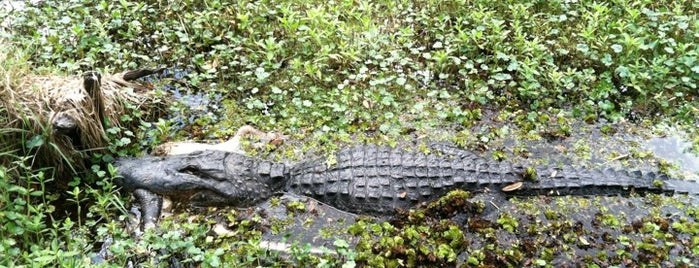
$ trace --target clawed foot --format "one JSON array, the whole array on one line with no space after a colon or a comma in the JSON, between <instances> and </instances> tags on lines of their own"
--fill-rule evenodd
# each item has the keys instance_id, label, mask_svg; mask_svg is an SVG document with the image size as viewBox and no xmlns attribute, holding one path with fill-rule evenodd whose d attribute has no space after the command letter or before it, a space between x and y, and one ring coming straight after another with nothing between
<instances>
[{"instance_id":1,"label":"clawed foot","mask_svg":"<svg viewBox=\"0 0 699 268\"><path fill-rule=\"evenodd\" d=\"M140 211L134 207L130 212L129 222L127 225L130 231L135 237L139 237L146 230L155 228L160 215L163 202L163 198L159 195L150 191L143 189L135 189L133 194L140 206Z\"/></svg>"}]
</instances>

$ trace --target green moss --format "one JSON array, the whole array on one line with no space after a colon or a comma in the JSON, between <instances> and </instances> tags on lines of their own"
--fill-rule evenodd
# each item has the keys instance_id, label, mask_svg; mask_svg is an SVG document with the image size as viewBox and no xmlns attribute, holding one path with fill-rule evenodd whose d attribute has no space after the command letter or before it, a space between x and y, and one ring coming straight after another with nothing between
<instances>
[{"instance_id":1,"label":"green moss","mask_svg":"<svg viewBox=\"0 0 699 268\"><path fill-rule=\"evenodd\" d=\"M653 180L652 184L653 184L654 187L656 187L660 188L664 186L664 181L660 180Z\"/></svg>"},{"instance_id":2,"label":"green moss","mask_svg":"<svg viewBox=\"0 0 699 268\"><path fill-rule=\"evenodd\" d=\"M671 172L678 169L678 166L676 165L677 164L671 163L663 159L660 159L658 162L658 166L659 172L663 174L667 174L671 176Z\"/></svg>"},{"instance_id":3,"label":"green moss","mask_svg":"<svg viewBox=\"0 0 699 268\"><path fill-rule=\"evenodd\" d=\"M507 160L507 156L504 151L499 150L497 150L493 152L493 159L497 161Z\"/></svg>"},{"instance_id":4,"label":"green moss","mask_svg":"<svg viewBox=\"0 0 699 268\"><path fill-rule=\"evenodd\" d=\"M558 219L558 215L557 212L554 211L549 209L544 212L546 219L550 220L554 220Z\"/></svg>"},{"instance_id":5,"label":"green moss","mask_svg":"<svg viewBox=\"0 0 699 268\"><path fill-rule=\"evenodd\" d=\"M588 141L582 140L577 140L573 145L573 151L579 158L584 159L590 159L591 157L591 149L588 143Z\"/></svg>"},{"instance_id":6,"label":"green moss","mask_svg":"<svg viewBox=\"0 0 699 268\"><path fill-rule=\"evenodd\" d=\"M618 218L613 214L606 213L604 214L599 214L595 215L596 218L601 221L601 223L610 227L614 227L616 228L620 227L620 222Z\"/></svg>"},{"instance_id":7,"label":"green moss","mask_svg":"<svg viewBox=\"0 0 699 268\"><path fill-rule=\"evenodd\" d=\"M280 199L276 197L274 197L270 199L270 204L272 207L276 207L276 206L280 205Z\"/></svg>"},{"instance_id":8,"label":"green moss","mask_svg":"<svg viewBox=\"0 0 699 268\"><path fill-rule=\"evenodd\" d=\"M507 213L502 212L504 213L501 213L499 219L498 217L497 223L501 225L504 229L510 232L515 232L515 231L519 225L519 223L518 219Z\"/></svg>"},{"instance_id":9,"label":"green moss","mask_svg":"<svg viewBox=\"0 0 699 268\"><path fill-rule=\"evenodd\" d=\"M294 213L296 212L301 213L306 211L306 206L304 202L298 201L292 201L288 203L287 202L286 207L287 211Z\"/></svg>"},{"instance_id":10,"label":"green moss","mask_svg":"<svg viewBox=\"0 0 699 268\"><path fill-rule=\"evenodd\" d=\"M527 167L522 175L525 180L535 181L538 179L538 175L536 169L533 167Z\"/></svg>"}]
</instances>

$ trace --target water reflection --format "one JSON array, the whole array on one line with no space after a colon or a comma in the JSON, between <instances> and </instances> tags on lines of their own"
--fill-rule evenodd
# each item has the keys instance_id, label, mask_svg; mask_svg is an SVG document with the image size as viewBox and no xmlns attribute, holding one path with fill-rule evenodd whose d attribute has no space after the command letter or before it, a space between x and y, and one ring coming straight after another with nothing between
<instances>
[{"instance_id":1,"label":"water reflection","mask_svg":"<svg viewBox=\"0 0 699 268\"><path fill-rule=\"evenodd\" d=\"M676 136L667 136L665 137L655 137L650 139L645 142L647 148L653 151L655 156L666 160L672 163L679 165L681 170L695 173L699 172L699 156L689 151L691 147L691 143L687 142Z\"/></svg>"}]
</instances>

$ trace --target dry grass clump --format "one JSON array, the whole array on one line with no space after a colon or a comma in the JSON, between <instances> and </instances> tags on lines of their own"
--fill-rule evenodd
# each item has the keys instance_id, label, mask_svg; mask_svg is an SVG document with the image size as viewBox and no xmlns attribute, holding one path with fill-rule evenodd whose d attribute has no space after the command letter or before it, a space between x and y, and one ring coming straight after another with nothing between
<instances>
[{"instance_id":1,"label":"dry grass clump","mask_svg":"<svg viewBox=\"0 0 699 268\"><path fill-rule=\"evenodd\" d=\"M73 175L84 170L87 151L104 151L108 142L105 131L109 127L120 127L119 116L134 113L126 107L135 107L146 112L156 110L152 107L163 102L155 99L146 86L125 81L122 74L101 77L100 90L92 90L92 96L86 91L83 78L78 76L42 75L31 74L21 53L13 53L6 45L0 44L0 129L0 165L12 168L13 163L22 158L23 162L33 168L49 168L55 172L53 177L60 181L55 184L61 188L61 180L71 179ZM74 133L62 133L55 128L58 117L68 118L77 125Z\"/></svg>"}]
</instances>

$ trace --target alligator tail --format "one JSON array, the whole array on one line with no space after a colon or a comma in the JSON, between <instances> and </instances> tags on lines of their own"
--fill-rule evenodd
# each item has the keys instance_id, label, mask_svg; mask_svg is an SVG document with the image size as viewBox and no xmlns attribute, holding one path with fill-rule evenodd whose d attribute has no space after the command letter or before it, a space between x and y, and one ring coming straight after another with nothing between
<instances>
[{"instance_id":1,"label":"alligator tail","mask_svg":"<svg viewBox=\"0 0 699 268\"><path fill-rule=\"evenodd\" d=\"M558 167L540 166L535 168L537 174L535 180L525 180L525 168L521 165L502 162L500 171L506 179L512 177L506 175L513 173L519 177L518 181L501 188L513 189L505 193L512 195L614 195L618 194L625 195L632 193L658 193L699 195L699 182L670 178L666 175L653 172L629 171L610 169L598 169L576 168L569 166ZM491 161L479 157L472 152L459 148L447 143L434 143L429 146L434 151L463 161L488 163L494 165ZM494 187L498 187L502 184L494 185L490 184ZM521 187L514 185L521 182ZM498 183L498 181L489 180L493 183Z\"/></svg>"},{"instance_id":2,"label":"alligator tail","mask_svg":"<svg viewBox=\"0 0 699 268\"><path fill-rule=\"evenodd\" d=\"M611 169L593 169L575 168L568 166L560 168L537 168L537 180L523 180L521 188L512 191L511 194L520 195L625 195L632 193L665 193L669 194L682 193L694 195L699 194L699 183L677 179L670 178L666 175L653 172L629 171Z\"/></svg>"}]
</instances>

